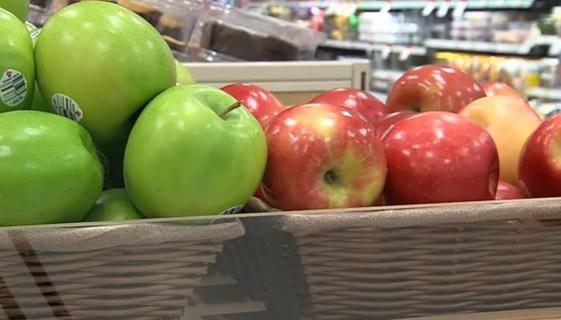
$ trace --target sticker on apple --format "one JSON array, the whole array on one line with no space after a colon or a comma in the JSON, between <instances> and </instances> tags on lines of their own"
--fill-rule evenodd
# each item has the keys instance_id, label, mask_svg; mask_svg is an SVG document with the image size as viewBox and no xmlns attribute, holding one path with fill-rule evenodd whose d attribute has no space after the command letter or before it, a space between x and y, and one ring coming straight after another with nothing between
<instances>
[{"instance_id":1,"label":"sticker on apple","mask_svg":"<svg viewBox=\"0 0 561 320\"><path fill-rule=\"evenodd\" d=\"M33 40L37 40L38 37L42 30L43 29L37 29L33 30L30 34L30 35Z\"/></svg>"},{"instance_id":2,"label":"sticker on apple","mask_svg":"<svg viewBox=\"0 0 561 320\"><path fill-rule=\"evenodd\" d=\"M52 104L56 113L63 116L78 122L83 118L84 114L82 110L76 102L71 98L63 94L58 93L53 95L52 100Z\"/></svg>"},{"instance_id":3,"label":"sticker on apple","mask_svg":"<svg viewBox=\"0 0 561 320\"><path fill-rule=\"evenodd\" d=\"M239 213L243 208L245 206L241 205L237 205L239 206L234 206L221 212L220 215L224 215L235 214Z\"/></svg>"},{"instance_id":4,"label":"sticker on apple","mask_svg":"<svg viewBox=\"0 0 561 320\"><path fill-rule=\"evenodd\" d=\"M3 73L0 79L0 98L4 104L10 107L14 107L22 103L26 96L27 92L27 82L25 78L22 73L16 70L12 69L6 69Z\"/></svg>"}]
</instances>

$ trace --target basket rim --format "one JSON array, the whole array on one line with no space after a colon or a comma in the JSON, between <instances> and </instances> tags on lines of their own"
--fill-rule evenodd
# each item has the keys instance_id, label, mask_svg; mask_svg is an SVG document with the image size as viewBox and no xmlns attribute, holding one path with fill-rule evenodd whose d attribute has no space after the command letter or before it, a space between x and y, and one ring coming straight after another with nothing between
<instances>
[{"instance_id":1,"label":"basket rim","mask_svg":"<svg viewBox=\"0 0 561 320\"><path fill-rule=\"evenodd\" d=\"M453 203L401 206L389 206L351 209L333 210L318 212L284 214L279 220L280 228L284 231L300 236L337 229L361 227L371 227L383 229L461 223L471 223L512 220L523 221L533 221L561 219L561 198L543 198L539 199L530 199L499 201L488 201Z\"/></svg>"},{"instance_id":2,"label":"basket rim","mask_svg":"<svg viewBox=\"0 0 561 320\"><path fill-rule=\"evenodd\" d=\"M201 241L218 243L240 237L245 234L245 228L239 220L234 220L226 222L214 223L204 225L161 223L146 222L142 223L127 223L104 225L75 227L69 226L58 226L34 228L12 228L0 229L0 249L8 249L23 251L42 251L71 252L95 250L124 246L138 246L159 244L167 242L182 242L187 241L194 242Z\"/></svg>"}]
</instances>

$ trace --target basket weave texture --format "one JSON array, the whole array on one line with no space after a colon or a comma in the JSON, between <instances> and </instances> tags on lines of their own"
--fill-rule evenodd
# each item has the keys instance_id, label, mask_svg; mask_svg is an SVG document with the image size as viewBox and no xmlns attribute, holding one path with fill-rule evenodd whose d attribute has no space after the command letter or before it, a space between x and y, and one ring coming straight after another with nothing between
<instances>
[{"instance_id":1,"label":"basket weave texture","mask_svg":"<svg viewBox=\"0 0 561 320\"><path fill-rule=\"evenodd\" d=\"M556 199L482 203L357 210L350 212L341 211L323 214L289 214L282 219L282 229L293 234L296 239L302 267L310 292L314 319L385 319L543 307L561 306L561 201Z\"/></svg>"},{"instance_id":2,"label":"basket weave texture","mask_svg":"<svg viewBox=\"0 0 561 320\"><path fill-rule=\"evenodd\" d=\"M206 273L208 266L214 262L225 241L243 236L244 228L238 221L211 225L192 225L144 223L73 228L34 228L0 230L0 319L179 319L195 287Z\"/></svg>"}]
</instances>

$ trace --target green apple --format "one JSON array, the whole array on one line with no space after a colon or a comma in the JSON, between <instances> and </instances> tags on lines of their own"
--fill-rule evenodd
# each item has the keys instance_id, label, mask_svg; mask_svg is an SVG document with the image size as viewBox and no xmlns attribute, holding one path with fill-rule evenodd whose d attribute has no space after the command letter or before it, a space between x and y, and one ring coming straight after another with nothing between
<instances>
[{"instance_id":1,"label":"green apple","mask_svg":"<svg viewBox=\"0 0 561 320\"><path fill-rule=\"evenodd\" d=\"M134 207L127 195L125 189L121 188L116 189L111 189L103 191L97 200L94 207L84 220L85 221L124 221L144 218L142 214Z\"/></svg>"},{"instance_id":2,"label":"green apple","mask_svg":"<svg viewBox=\"0 0 561 320\"><path fill-rule=\"evenodd\" d=\"M24 23L19 20L16 16L5 10L0 8L0 112L29 108L34 94L35 70L32 41Z\"/></svg>"},{"instance_id":3,"label":"green apple","mask_svg":"<svg viewBox=\"0 0 561 320\"><path fill-rule=\"evenodd\" d=\"M0 0L0 8L3 8L12 13L20 20L23 22L25 22L27 18L29 10L29 0Z\"/></svg>"},{"instance_id":4,"label":"green apple","mask_svg":"<svg viewBox=\"0 0 561 320\"><path fill-rule=\"evenodd\" d=\"M132 130L126 149L124 167L127 192L136 207L148 217L172 217L217 214L225 211L232 212L244 205L252 196L260 182L265 168L267 152L265 136L258 122L246 108L242 106L232 97L221 90L205 85L175 86L156 97L143 111Z\"/></svg>"},{"instance_id":5,"label":"green apple","mask_svg":"<svg viewBox=\"0 0 561 320\"><path fill-rule=\"evenodd\" d=\"M35 53L37 66L37 77L40 90L55 111L79 122L89 130L97 143L107 144L118 135L127 134L125 127L130 125L130 118L157 95L176 84L176 71L175 60L170 49L157 30L142 18L128 9L112 3L95 1L84 1L66 7L51 17L43 28L37 40Z\"/></svg>"},{"instance_id":6,"label":"green apple","mask_svg":"<svg viewBox=\"0 0 561 320\"><path fill-rule=\"evenodd\" d=\"M94 204L102 189L103 179L103 170L91 137L85 128L73 121L57 115L38 111L25 110L4 113L0 114L0 226L6 226L74 222L81 221Z\"/></svg>"},{"instance_id":7,"label":"green apple","mask_svg":"<svg viewBox=\"0 0 561 320\"><path fill-rule=\"evenodd\" d=\"M177 85L188 85L196 83L191 74L188 70L183 64L176 60L176 67L177 81Z\"/></svg>"}]
</instances>

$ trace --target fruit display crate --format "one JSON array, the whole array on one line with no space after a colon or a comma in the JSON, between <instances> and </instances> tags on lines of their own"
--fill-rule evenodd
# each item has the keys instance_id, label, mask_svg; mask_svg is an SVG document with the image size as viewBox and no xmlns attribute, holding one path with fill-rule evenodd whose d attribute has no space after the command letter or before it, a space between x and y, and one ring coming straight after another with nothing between
<instances>
[{"instance_id":1,"label":"fruit display crate","mask_svg":"<svg viewBox=\"0 0 561 320\"><path fill-rule=\"evenodd\" d=\"M242 236L244 231L240 222L234 220L223 223L204 224L185 222L144 222L123 224L87 225L83 224L34 227L3 228L0 233L0 319L179 319L186 305L193 296L193 291L207 273L207 269L213 264L225 241Z\"/></svg>"},{"instance_id":2,"label":"fruit display crate","mask_svg":"<svg viewBox=\"0 0 561 320\"><path fill-rule=\"evenodd\" d=\"M230 242L220 256L218 265L244 285L251 296L263 302L267 306L266 316L260 318L248 317L243 319L396 319L480 313L536 308L561 307L561 202L557 199L534 199L528 200L386 207L284 213L265 217L253 216L242 220L247 231L245 236Z\"/></svg>"},{"instance_id":3,"label":"fruit display crate","mask_svg":"<svg viewBox=\"0 0 561 320\"><path fill-rule=\"evenodd\" d=\"M271 211L255 200L245 210L262 212L199 218L166 219L112 224L83 224L4 228L0 232L0 319L169 319L182 320L341 319L471 319L535 319L524 315L535 313L545 319L561 306L561 202L557 199L529 199L523 200L288 212Z\"/></svg>"}]
</instances>

